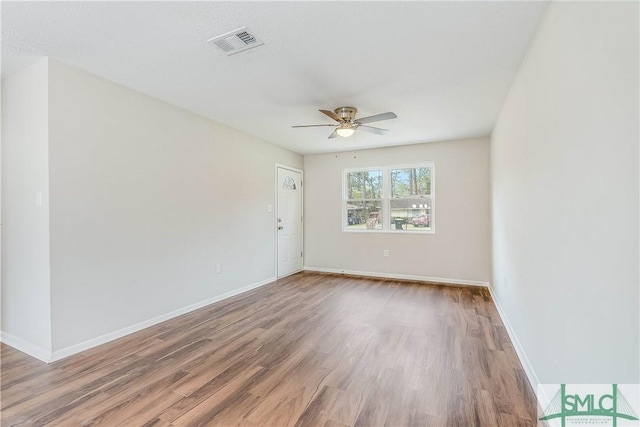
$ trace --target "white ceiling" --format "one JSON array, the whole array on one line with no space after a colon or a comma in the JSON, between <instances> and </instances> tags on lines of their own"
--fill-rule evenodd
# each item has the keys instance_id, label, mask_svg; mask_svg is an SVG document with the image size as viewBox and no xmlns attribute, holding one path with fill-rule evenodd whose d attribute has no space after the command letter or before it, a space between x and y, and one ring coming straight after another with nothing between
<instances>
[{"instance_id":1,"label":"white ceiling","mask_svg":"<svg viewBox=\"0 0 640 427\"><path fill-rule=\"evenodd\" d=\"M47 55L303 154L425 142L488 135L547 3L539 2L144 2L2 2L2 77ZM358 118L393 110L399 118L371 124L391 130L386 136L358 132L352 137L327 140L332 128L292 129L290 125L332 123L318 109L333 109L343 105L359 108ZM266 45L229 57L206 40L242 26L248 26Z\"/></svg>"}]
</instances>

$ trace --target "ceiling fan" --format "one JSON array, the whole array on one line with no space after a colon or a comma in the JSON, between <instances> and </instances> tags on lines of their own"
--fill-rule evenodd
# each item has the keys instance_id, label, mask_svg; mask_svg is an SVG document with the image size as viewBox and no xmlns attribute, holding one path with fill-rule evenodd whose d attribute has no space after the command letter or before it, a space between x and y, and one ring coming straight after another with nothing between
<instances>
[{"instance_id":1,"label":"ceiling fan","mask_svg":"<svg viewBox=\"0 0 640 427\"><path fill-rule=\"evenodd\" d=\"M357 130L361 130L381 135L386 134L389 130L366 125L368 123L397 118L396 114L392 112L383 113L358 119L354 119L358 109L352 107L339 107L333 111L325 110L318 110L339 123L337 124L324 124L291 126L294 128L331 126L335 128L328 138L330 139L338 136L345 137L349 137Z\"/></svg>"}]
</instances>

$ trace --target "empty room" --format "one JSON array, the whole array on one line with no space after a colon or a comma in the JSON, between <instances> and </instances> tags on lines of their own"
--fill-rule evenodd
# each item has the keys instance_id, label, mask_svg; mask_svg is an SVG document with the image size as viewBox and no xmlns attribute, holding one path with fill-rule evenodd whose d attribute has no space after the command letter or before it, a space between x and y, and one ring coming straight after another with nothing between
<instances>
[{"instance_id":1,"label":"empty room","mask_svg":"<svg viewBox=\"0 0 640 427\"><path fill-rule=\"evenodd\" d=\"M0 426L327 426L517 427L522 426L640 426L640 6L639 2L485 1L94 1L1 1L1 177Z\"/></svg>"}]
</instances>

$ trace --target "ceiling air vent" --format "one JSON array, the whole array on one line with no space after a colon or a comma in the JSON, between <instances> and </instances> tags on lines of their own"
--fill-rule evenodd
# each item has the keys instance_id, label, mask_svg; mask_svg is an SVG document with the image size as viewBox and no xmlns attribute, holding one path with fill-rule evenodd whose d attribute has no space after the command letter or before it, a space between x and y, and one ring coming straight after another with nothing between
<instances>
[{"instance_id":1,"label":"ceiling air vent","mask_svg":"<svg viewBox=\"0 0 640 427\"><path fill-rule=\"evenodd\" d=\"M208 42L212 43L218 47L228 55L232 55L264 44L261 40L257 39L251 31L246 27L242 27L235 30L213 38L209 39Z\"/></svg>"}]
</instances>

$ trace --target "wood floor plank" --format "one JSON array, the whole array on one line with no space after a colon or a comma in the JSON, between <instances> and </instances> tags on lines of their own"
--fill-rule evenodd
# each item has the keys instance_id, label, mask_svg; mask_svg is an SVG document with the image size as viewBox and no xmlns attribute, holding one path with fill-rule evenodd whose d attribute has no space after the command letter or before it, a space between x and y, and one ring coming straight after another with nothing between
<instances>
[{"instance_id":1,"label":"wood floor plank","mask_svg":"<svg viewBox=\"0 0 640 427\"><path fill-rule=\"evenodd\" d=\"M246 392L244 388L247 383L259 378L260 374L264 372L264 368L257 366L239 373L234 379L212 395L178 418L171 422L174 426L193 425L206 425L211 423L219 412L236 403L242 401Z\"/></svg>"},{"instance_id":2,"label":"wood floor plank","mask_svg":"<svg viewBox=\"0 0 640 427\"><path fill-rule=\"evenodd\" d=\"M257 289L228 299L49 365L44 364L7 346L0 344L0 421L3 426L112 426L116 427L239 426L465 426L536 426L536 400L488 291L477 287L463 287L305 272L291 276Z\"/></svg>"},{"instance_id":3,"label":"wood floor plank","mask_svg":"<svg viewBox=\"0 0 640 427\"><path fill-rule=\"evenodd\" d=\"M340 424L351 426L355 425L356 420L367 398L371 388L367 386L351 391L338 390L338 394L334 402L329 408L330 420Z\"/></svg>"}]
</instances>

